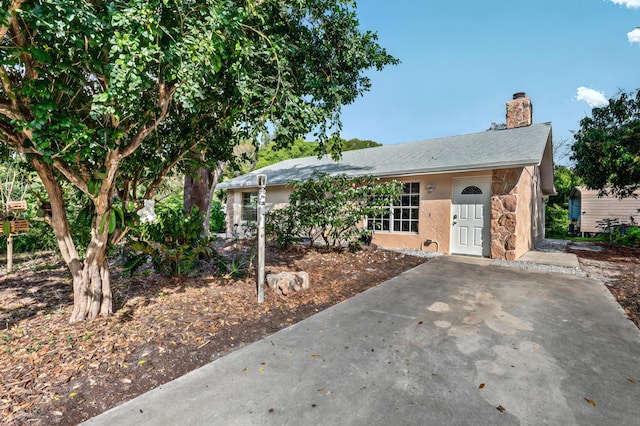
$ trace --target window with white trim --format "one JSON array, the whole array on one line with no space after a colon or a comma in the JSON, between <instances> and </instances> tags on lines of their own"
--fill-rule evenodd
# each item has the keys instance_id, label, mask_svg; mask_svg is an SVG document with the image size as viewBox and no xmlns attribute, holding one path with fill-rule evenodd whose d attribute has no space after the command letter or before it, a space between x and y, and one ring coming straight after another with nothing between
<instances>
[{"instance_id":1,"label":"window with white trim","mask_svg":"<svg viewBox=\"0 0 640 426\"><path fill-rule=\"evenodd\" d=\"M418 233L420 196L418 182L404 183L403 192L399 199L393 201L387 212L379 216L367 218L367 229L377 231Z\"/></svg>"},{"instance_id":2,"label":"window with white trim","mask_svg":"<svg viewBox=\"0 0 640 426\"><path fill-rule=\"evenodd\" d=\"M241 218L244 221L250 221L254 222L257 221L258 192L243 192L242 195Z\"/></svg>"}]
</instances>

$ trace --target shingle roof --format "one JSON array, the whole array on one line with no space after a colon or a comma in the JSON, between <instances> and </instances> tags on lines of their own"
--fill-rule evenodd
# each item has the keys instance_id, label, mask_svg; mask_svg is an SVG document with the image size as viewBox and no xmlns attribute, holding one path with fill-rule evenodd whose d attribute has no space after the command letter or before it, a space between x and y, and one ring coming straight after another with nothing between
<instances>
[{"instance_id":1,"label":"shingle roof","mask_svg":"<svg viewBox=\"0 0 640 426\"><path fill-rule=\"evenodd\" d=\"M257 187L257 174L266 174L268 178L268 186L281 185L293 180L298 181L309 179L314 171L323 172L332 175L344 173L358 176L369 175L384 177L491 169L510 167L520 167L540 164L551 132L551 123L541 123L525 127L502 130L493 130L463 135L344 152L341 159L335 163L328 155L321 158L309 157L286 160L218 184L216 188L227 189L249 187Z\"/></svg>"}]
</instances>

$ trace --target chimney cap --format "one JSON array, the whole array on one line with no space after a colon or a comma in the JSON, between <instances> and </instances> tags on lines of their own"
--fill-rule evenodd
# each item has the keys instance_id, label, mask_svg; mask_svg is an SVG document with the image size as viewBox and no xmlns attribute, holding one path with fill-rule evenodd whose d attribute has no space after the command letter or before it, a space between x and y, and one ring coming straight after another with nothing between
<instances>
[{"instance_id":1,"label":"chimney cap","mask_svg":"<svg viewBox=\"0 0 640 426\"><path fill-rule=\"evenodd\" d=\"M517 92L513 94L513 98L514 100L517 99L526 97L526 93L524 92Z\"/></svg>"}]
</instances>

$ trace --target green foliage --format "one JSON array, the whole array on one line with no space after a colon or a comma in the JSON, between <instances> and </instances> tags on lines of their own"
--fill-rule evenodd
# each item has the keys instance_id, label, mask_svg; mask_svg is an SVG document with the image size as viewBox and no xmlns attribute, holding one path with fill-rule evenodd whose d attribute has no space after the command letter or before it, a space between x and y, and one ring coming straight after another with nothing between
<instances>
[{"instance_id":1,"label":"green foliage","mask_svg":"<svg viewBox=\"0 0 640 426\"><path fill-rule=\"evenodd\" d=\"M371 140L362 140L355 138L347 140L343 140L342 147L343 152L347 151L363 149L381 146L383 145L379 143Z\"/></svg>"},{"instance_id":2,"label":"green foliage","mask_svg":"<svg viewBox=\"0 0 640 426\"><path fill-rule=\"evenodd\" d=\"M297 139L290 145L285 147L281 147L274 142L269 142L258 150L258 160L253 169L262 168L278 162L290 159L307 157L311 156L318 155L320 146L318 142L308 142L301 139ZM347 140L341 140L341 152L381 146L382 144L369 140L354 139Z\"/></svg>"},{"instance_id":3,"label":"green foliage","mask_svg":"<svg viewBox=\"0 0 640 426\"><path fill-rule=\"evenodd\" d=\"M185 215L181 204L170 199L167 203L158 205L156 212L158 218L157 222L141 224L139 228L139 239L131 241L128 246L139 255L130 255L125 263L125 269L127 273L133 272L144 263L149 255L155 269L159 272L171 276L188 275L198 264L198 259L212 256L213 252L209 245L209 240L199 238L203 219L195 208Z\"/></svg>"},{"instance_id":4,"label":"green foliage","mask_svg":"<svg viewBox=\"0 0 640 426\"><path fill-rule=\"evenodd\" d=\"M290 204L285 208L268 213L267 218L267 229L272 239L277 245L286 247L302 239L309 239L311 247L318 240L331 247L340 246L359 246L367 231L358 227L367 216L379 216L385 211L391 200L397 198L401 193L403 184L396 182L381 183L373 177L350 177L346 175L331 176L317 172L311 179L303 182L290 182L294 189L290 197Z\"/></svg>"},{"instance_id":5,"label":"green foliage","mask_svg":"<svg viewBox=\"0 0 640 426\"><path fill-rule=\"evenodd\" d=\"M582 178L586 186L593 189L603 190L608 187L612 187L612 193L619 197L627 197L632 195L634 191L640 187L640 89L635 93L621 93L616 97L610 99L608 106L592 109L592 117L586 117L580 121L580 128L574 136L573 152L572 159L576 161L575 170L576 174Z\"/></svg>"},{"instance_id":6,"label":"green foliage","mask_svg":"<svg viewBox=\"0 0 640 426\"><path fill-rule=\"evenodd\" d=\"M90 206L83 219L92 218L86 233L90 238L83 262L86 268L100 266L101 274L75 274L75 279L92 301L77 304L72 321L110 313L110 303L97 300L108 292L89 292L89 286L101 286L102 277L108 278L108 262L102 261L108 248L122 240L129 227L127 222L142 200L153 198L160 184L172 169L196 170L235 160L234 146L272 130L275 142L284 147L303 135L314 134L321 152L340 154L341 107L352 102L371 87L367 71L399 62L378 45L376 34L360 29L353 1L331 0L284 1L214 0L171 1L163 0L43 0L19 2L2 1L2 48L0 52L0 154L22 152L43 181L53 210L58 212L51 222L68 265L77 262L82 252L71 237L73 227L67 209L74 196L60 189L65 181L77 189Z\"/></svg>"},{"instance_id":7,"label":"green foliage","mask_svg":"<svg viewBox=\"0 0 640 426\"><path fill-rule=\"evenodd\" d=\"M602 230L602 233L608 237L609 242L612 242L616 237L619 232L620 223L619 219L615 218L605 218L596 222L597 226Z\"/></svg>"},{"instance_id":8,"label":"green foliage","mask_svg":"<svg viewBox=\"0 0 640 426\"><path fill-rule=\"evenodd\" d=\"M546 235L551 238L563 238L567 236L570 222L568 216L568 210L565 205L557 204L551 204L546 206Z\"/></svg>"},{"instance_id":9,"label":"green foliage","mask_svg":"<svg viewBox=\"0 0 640 426\"><path fill-rule=\"evenodd\" d=\"M214 234L220 232L224 232L226 224L226 212L225 207L218 201L212 200L211 204L210 223L210 232Z\"/></svg>"},{"instance_id":10,"label":"green foliage","mask_svg":"<svg viewBox=\"0 0 640 426\"><path fill-rule=\"evenodd\" d=\"M53 231L50 226L45 220L46 212L46 193L36 174L22 155L15 155L0 163L0 221L3 226L3 235L8 236L9 230L9 218L29 220L29 230L14 238L13 244L15 253L35 252L45 250L56 250L58 246ZM89 229L86 224L77 223L75 216L79 210L82 199L81 193L78 197L71 196L76 192L69 185L63 185L62 191L70 197L67 207L71 217L72 229L74 237L82 241L88 241ZM6 203L11 200L16 201L24 199L27 203L27 211L5 211ZM0 238L0 251L6 251L6 238Z\"/></svg>"},{"instance_id":11,"label":"green foliage","mask_svg":"<svg viewBox=\"0 0 640 426\"><path fill-rule=\"evenodd\" d=\"M576 186L580 186L583 184L582 180L578 177L573 169L565 166L555 166L554 173L554 182L557 194L549 197L548 205L554 205L558 204L567 206L571 190Z\"/></svg>"},{"instance_id":12,"label":"green foliage","mask_svg":"<svg viewBox=\"0 0 640 426\"><path fill-rule=\"evenodd\" d=\"M232 248L230 255L220 255L217 259L217 265L223 278L241 278L246 276L249 272L253 270L254 261L257 250L257 226L252 223L244 223L240 230L236 225L234 230ZM248 250L243 247L247 240L251 242Z\"/></svg>"},{"instance_id":13,"label":"green foliage","mask_svg":"<svg viewBox=\"0 0 640 426\"><path fill-rule=\"evenodd\" d=\"M545 210L545 218L546 234L550 237L559 238L563 238L567 237L569 229L568 206L569 195L573 187L583 184L580 179L571 168L564 166L556 166L554 170L554 181L557 194L549 197Z\"/></svg>"},{"instance_id":14,"label":"green foliage","mask_svg":"<svg viewBox=\"0 0 640 426\"><path fill-rule=\"evenodd\" d=\"M302 241L303 237L300 221L300 216L287 206L287 208L277 209L266 213L265 232L273 243L277 246L283 249L289 248L294 244Z\"/></svg>"},{"instance_id":15,"label":"green foliage","mask_svg":"<svg viewBox=\"0 0 640 426\"><path fill-rule=\"evenodd\" d=\"M616 242L620 244L632 247L640 247L640 227L636 226L629 226L624 229L624 231L620 232L616 238Z\"/></svg>"},{"instance_id":16,"label":"green foliage","mask_svg":"<svg viewBox=\"0 0 640 426\"><path fill-rule=\"evenodd\" d=\"M287 147L280 147L274 142L270 142L261 148L258 152L258 160L255 166L255 169L259 169L284 160L296 158L301 158L316 155L319 145L315 142L306 142L301 139L297 139L294 143Z\"/></svg>"}]
</instances>

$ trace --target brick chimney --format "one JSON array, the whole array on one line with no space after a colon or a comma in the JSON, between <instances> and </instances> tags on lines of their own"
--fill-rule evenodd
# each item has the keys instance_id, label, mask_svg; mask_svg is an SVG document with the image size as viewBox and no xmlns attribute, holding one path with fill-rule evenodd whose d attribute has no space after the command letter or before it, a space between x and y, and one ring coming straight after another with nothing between
<instances>
[{"instance_id":1,"label":"brick chimney","mask_svg":"<svg viewBox=\"0 0 640 426\"><path fill-rule=\"evenodd\" d=\"M531 102L524 92L519 92L514 94L512 100L507 101L506 106L506 124L508 129L530 126L532 123L532 114L533 107Z\"/></svg>"}]
</instances>

